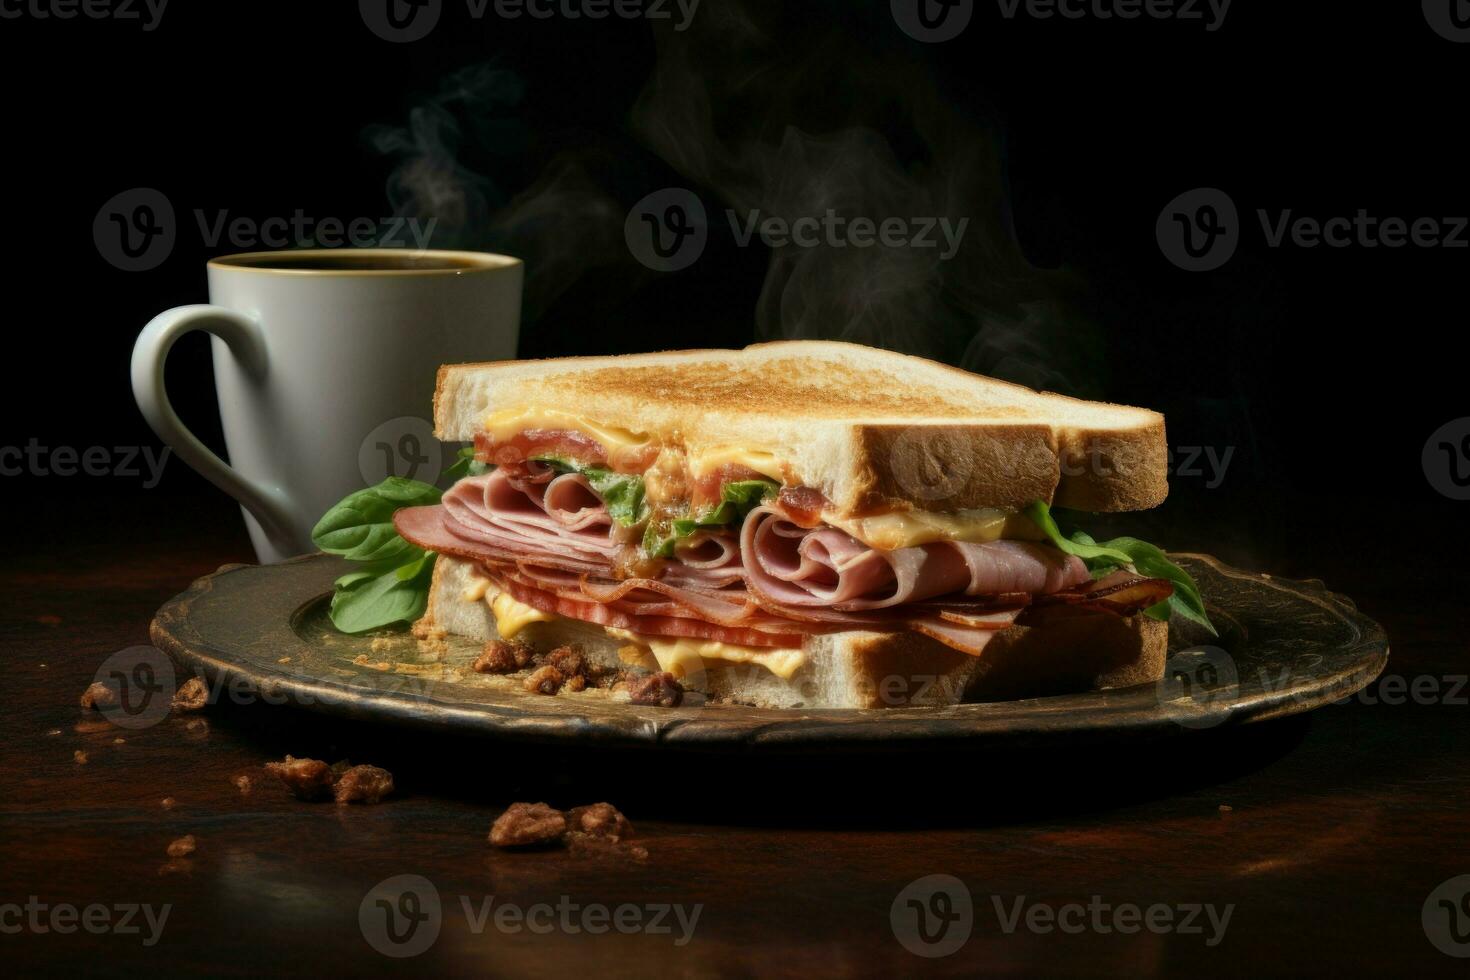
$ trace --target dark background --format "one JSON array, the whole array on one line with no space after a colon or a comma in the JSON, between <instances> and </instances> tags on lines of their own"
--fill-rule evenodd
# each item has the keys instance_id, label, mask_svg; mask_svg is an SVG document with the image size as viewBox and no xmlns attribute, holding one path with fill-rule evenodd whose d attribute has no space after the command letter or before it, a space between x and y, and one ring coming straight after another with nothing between
<instances>
[{"instance_id":1,"label":"dark background","mask_svg":"<svg viewBox=\"0 0 1470 980\"><path fill-rule=\"evenodd\" d=\"M1315 577L1351 594L1365 565L1402 567L1404 589L1444 588L1466 540L1466 506L1435 493L1421 468L1420 449L1438 425L1464 414L1463 249L1267 248L1254 209L1309 215L1449 216L1467 213L1457 96L1470 51L1431 32L1415 3L1368 13L1236 3L1217 32L1198 22L1005 19L985 2L959 39L925 46L897 30L886 3L703 4L685 35L636 20L474 20L454 1L429 39L390 45L367 30L353 3L173 2L154 32L122 21L0 20L7 125L9 367L2 397L6 445L157 445L132 402L126 365L136 332L159 310L205 299L204 260L241 248L205 245L191 212L228 209L232 216L385 216L417 207L393 175L423 152L382 152L395 129L441 120L428 154L470 194L464 221L444 220L436 243L503 248L527 256L531 279L521 350L528 356L740 344L777 335L783 324L756 314L771 255L761 243L737 248L720 213L734 185L742 202L799 209L823 176L772 183L686 165L700 143L677 119L655 120L683 150L671 154L634 110L658 63L688 44L700 71L682 87L712 92L712 128L730 157L779 145L788 125L816 146L861 131L913 188L895 191L854 163L841 200L879 218L887 205L974 218L964 259L938 274L947 297L934 306L925 283L909 284L873 316L849 313L863 272L835 280L799 329L891 344L1024 380L1164 411L1172 446L1234 450L1221 486L1181 473L1164 508L1125 523L1173 549L1210 551L1249 567ZM175 459L156 490L124 477L6 477L0 491L40 519L20 522L16 548L57 556L101 548L146 548L154 537L231 536L250 558L235 507ZM711 207L711 243L692 268L662 276L639 267L622 243L622 218L638 198L666 186L689 186ZM1225 189L1240 208L1244 235L1235 257L1215 272L1185 273L1161 255L1154 220L1174 195L1202 185ZM157 270L123 273L98 254L91 223L105 200L134 186L161 189L178 211L179 242ZM221 447L205 339L191 336L174 352L169 379L176 407L210 444ZM568 175L539 209L523 207L548 174ZM1021 303L1048 303L1045 320L1027 325Z\"/></svg>"}]
</instances>

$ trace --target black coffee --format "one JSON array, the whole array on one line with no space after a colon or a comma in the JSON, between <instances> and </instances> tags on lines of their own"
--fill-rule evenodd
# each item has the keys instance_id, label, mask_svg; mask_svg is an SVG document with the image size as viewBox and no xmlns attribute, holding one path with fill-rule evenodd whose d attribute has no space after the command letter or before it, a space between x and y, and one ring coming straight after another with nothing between
<instances>
[{"instance_id":1,"label":"black coffee","mask_svg":"<svg viewBox=\"0 0 1470 980\"><path fill-rule=\"evenodd\" d=\"M386 255L380 252L368 255L353 254L351 250L343 250L339 255L324 255L320 251L294 258L289 252L266 255L228 258L222 261L227 265L253 268L310 271L391 271L404 270L427 271L462 270L483 268L484 264L466 259L406 252L401 256Z\"/></svg>"}]
</instances>

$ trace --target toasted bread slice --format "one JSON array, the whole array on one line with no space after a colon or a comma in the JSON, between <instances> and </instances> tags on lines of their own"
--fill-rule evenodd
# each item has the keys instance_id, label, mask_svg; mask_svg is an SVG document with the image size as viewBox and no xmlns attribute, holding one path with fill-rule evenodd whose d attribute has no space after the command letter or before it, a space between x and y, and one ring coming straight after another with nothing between
<instances>
[{"instance_id":1,"label":"toasted bread slice","mask_svg":"<svg viewBox=\"0 0 1470 980\"><path fill-rule=\"evenodd\" d=\"M978 657L958 652L920 634L856 631L808 636L803 645L804 663L786 678L760 665L707 660L681 678L684 685L713 699L770 708L871 708L949 705L965 700L1004 700L1084 691L1156 681L1163 676L1168 636L1167 624L1142 616L1126 618L1106 613L1062 617L1039 626L1014 626L998 633ZM474 564L440 555L436 563L428 610L418 627L422 632L440 630L483 642L500 637L486 600L464 595L474 579ZM516 636L543 651L567 644L578 644L591 664L601 667L627 666L628 643L594 624L561 618L526 625Z\"/></svg>"},{"instance_id":2,"label":"toasted bread slice","mask_svg":"<svg viewBox=\"0 0 1470 980\"><path fill-rule=\"evenodd\" d=\"M1127 511L1156 507L1167 495L1167 451L1163 416L1152 411L1070 398L972 374L924 359L853 344L821 341L789 341L754 345L743 350L697 350L637 355L451 365L440 368L435 399L436 435L443 440L468 441L481 431L491 413L548 408L702 452L733 448L772 454L791 481L820 490L831 503L834 517L853 517L909 507L940 512L987 507L1017 510L1035 498L1088 511Z\"/></svg>"}]
</instances>

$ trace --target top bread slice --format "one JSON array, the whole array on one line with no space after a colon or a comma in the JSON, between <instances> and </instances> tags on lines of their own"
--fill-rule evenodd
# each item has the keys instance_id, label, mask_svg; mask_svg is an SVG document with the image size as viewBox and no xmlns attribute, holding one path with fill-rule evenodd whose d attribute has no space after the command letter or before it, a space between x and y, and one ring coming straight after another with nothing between
<instances>
[{"instance_id":1,"label":"top bread slice","mask_svg":"<svg viewBox=\"0 0 1470 980\"><path fill-rule=\"evenodd\" d=\"M771 453L786 465L794 479L825 494L840 518L911 508L938 512L987 507L1015 510L1036 499L1086 511L1130 511L1155 507L1167 496L1167 448L1163 415L1148 410L1076 399L964 372L926 359L837 341L782 341L733 350L696 350L617 356L446 365L440 369L434 403L436 436L447 441L471 441L492 412L548 408L667 440L700 451L730 447Z\"/></svg>"}]
</instances>

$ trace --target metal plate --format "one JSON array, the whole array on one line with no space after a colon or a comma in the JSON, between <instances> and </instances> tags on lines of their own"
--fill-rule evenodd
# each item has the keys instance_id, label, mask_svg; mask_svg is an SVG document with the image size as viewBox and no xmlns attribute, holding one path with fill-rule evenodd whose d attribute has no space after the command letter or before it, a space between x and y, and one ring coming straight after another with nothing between
<instances>
[{"instance_id":1,"label":"metal plate","mask_svg":"<svg viewBox=\"0 0 1470 980\"><path fill-rule=\"evenodd\" d=\"M203 675L229 697L291 704L353 718L522 739L678 746L826 749L921 742L1034 744L1051 740L1153 738L1295 714L1347 696L1367 685L1385 666L1389 644L1382 628L1317 581L1290 581L1233 569L1204 555L1173 555L1197 579L1221 636L1214 640L1186 621L1172 623L1168 671L1161 682L1086 694L936 708L896 708L876 710L770 710L718 704L670 709L630 705L595 690L552 697L526 693L508 679L477 674L468 668L479 645L453 640L443 652L425 655L407 634L354 637L335 632L325 614L332 583L348 566L339 559L316 554L269 566L230 565L200 579L160 609L152 625L153 642L184 669Z\"/></svg>"}]
</instances>

